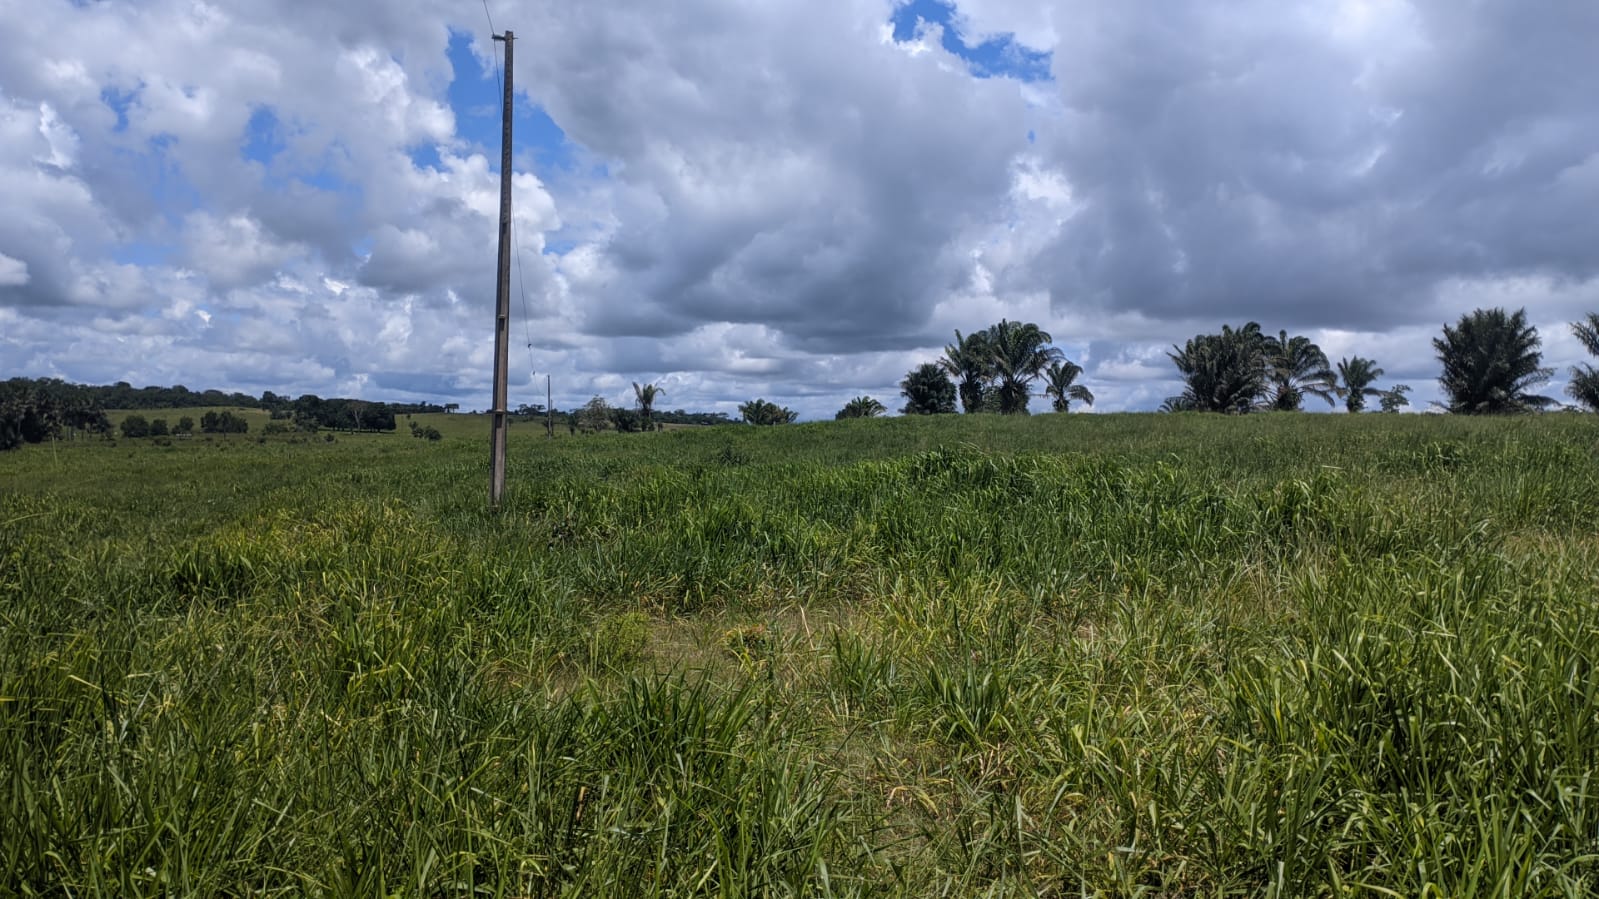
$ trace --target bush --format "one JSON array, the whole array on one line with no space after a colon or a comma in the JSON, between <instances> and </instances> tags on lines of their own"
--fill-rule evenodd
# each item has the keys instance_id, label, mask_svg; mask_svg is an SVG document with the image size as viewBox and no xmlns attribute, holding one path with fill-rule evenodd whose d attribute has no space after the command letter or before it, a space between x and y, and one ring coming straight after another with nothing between
<instances>
[{"instance_id":1,"label":"bush","mask_svg":"<svg viewBox=\"0 0 1599 899\"><path fill-rule=\"evenodd\" d=\"M151 432L151 427L148 421L142 415L134 414L124 419L119 427L120 432L124 438L143 438L149 436Z\"/></svg>"}]
</instances>

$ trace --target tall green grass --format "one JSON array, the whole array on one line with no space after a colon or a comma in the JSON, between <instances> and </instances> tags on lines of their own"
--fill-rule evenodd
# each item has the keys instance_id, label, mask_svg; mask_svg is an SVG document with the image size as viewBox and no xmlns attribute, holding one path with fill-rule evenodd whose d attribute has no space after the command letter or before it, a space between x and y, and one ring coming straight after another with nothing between
<instances>
[{"instance_id":1,"label":"tall green grass","mask_svg":"<svg viewBox=\"0 0 1599 899\"><path fill-rule=\"evenodd\" d=\"M364 435L323 443L229 441L37 447L0 457L0 893L23 895L970 896L1581 896L1599 887L1599 706L1594 665L1599 646L1599 427L1576 415L1479 422L1428 416L1283 416L1223 419L1194 416L1075 416L871 421L514 441L509 502L487 514L483 440Z\"/></svg>"}]
</instances>

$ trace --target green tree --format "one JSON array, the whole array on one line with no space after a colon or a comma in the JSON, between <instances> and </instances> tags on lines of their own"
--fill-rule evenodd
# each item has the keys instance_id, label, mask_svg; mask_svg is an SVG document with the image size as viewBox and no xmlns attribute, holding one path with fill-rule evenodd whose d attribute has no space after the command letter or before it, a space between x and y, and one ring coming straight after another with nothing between
<instances>
[{"instance_id":1,"label":"green tree","mask_svg":"<svg viewBox=\"0 0 1599 899\"><path fill-rule=\"evenodd\" d=\"M1249 412L1267 391L1264 338L1257 323L1251 322L1236 331L1225 324L1220 334L1197 335L1167 354L1173 361L1185 383L1184 393L1168 401L1168 405L1187 411L1218 412L1238 414Z\"/></svg>"},{"instance_id":2,"label":"green tree","mask_svg":"<svg viewBox=\"0 0 1599 899\"><path fill-rule=\"evenodd\" d=\"M1570 382L1566 389L1568 394L1581 405L1591 411L1599 412L1599 372L1590 363L1570 368ZM1573 332L1590 354L1599 355L1599 313L1588 313L1585 319L1571 324Z\"/></svg>"},{"instance_id":3,"label":"green tree","mask_svg":"<svg viewBox=\"0 0 1599 899\"><path fill-rule=\"evenodd\" d=\"M1085 386L1075 383L1077 378L1083 371L1082 367L1069 360L1053 361L1045 373L1046 386L1044 395L1052 399L1053 411L1061 413L1069 412L1071 401L1079 401L1091 406L1094 401L1094 396Z\"/></svg>"},{"instance_id":4,"label":"green tree","mask_svg":"<svg viewBox=\"0 0 1599 899\"><path fill-rule=\"evenodd\" d=\"M136 439L150 436L150 424L144 416L137 414L132 414L124 418L119 427L121 433L124 438Z\"/></svg>"},{"instance_id":5,"label":"green tree","mask_svg":"<svg viewBox=\"0 0 1599 899\"><path fill-rule=\"evenodd\" d=\"M1276 337L1265 336L1263 343L1264 354L1270 393L1269 408L1278 411L1301 411L1304 397L1308 395L1319 397L1333 407L1337 387L1337 378L1322 350L1306 336L1298 335L1290 338L1285 330Z\"/></svg>"},{"instance_id":6,"label":"green tree","mask_svg":"<svg viewBox=\"0 0 1599 899\"><path fill-rule=\"evenodd\" d=\"M617 431L621 433L631 433L638 432L644 429L644 420L640 412L630 409L617 407L611 410L613 423Z\"/></svg>"},{"instance_id":7,"label":"green tree","mask_svg":"<svg viewBox=\"0 0 1599 899\"><path fill-rule=\"evenodd\" d=\"M1387 390L1378 392L1380 408L1383 413L1398 413L1401 408L1410 405L1406 394L1412 390L1408 385L1398 384Z\"/></svg>"},{"instance_id":8,"label":"green tree","mask_svg":"<svg viewBox=\"0 0 1599 899\"><path fill-rule=\"evenodd\" d=\"M998 411L1003 414L1027 414L1032 382L1041 377L1050 364L1063 358L1061 351L1048 345L1053 337L1035 324L1002 320L987 331L986 339L990 360L990 369L997 383L993 391Z\"/></svg>"},{"instance_id":9,"label":"green tree","mask_svg":"<svg viewBox=\"0 0 1599 899\"><path fill-rule=\"evenodd\" d=\"M156 418L151 421L149 427L150 436L155 437L167 436L169 432L169 428L167 420L163 418Z\"/></svg>"},{"instance_id":10,"label":"green tree","mask_svg":"<svg viewBox=\"0 0 1599 899\"><path fill-rule=\"evenodd\" d=\"M173 430L173 434L192 434L195 426L194 418L188 416L181 416Z\"/></svg>"},{"instance_id":11,"label":"green tree","mask_svg":"<svg viewBox=\"0 0 1599 899\"><path fill-rule=\"evenodd\" d=\"M1509 314L1502 308L1476 310L1463 316L1454 327L1445 324L1442 336L1432 340L1443 368L1439 381L1447 400L1445 406L1450 412L1460 414L1511 414L1546 408L1554 402L1551 398L1535 394L1531 390L1547 381L1553 371L1541 366L1540 339L1535 328L1526 322L1525 308Z\"/></svg>"},{"instance_id":12,"label":"green tree","mask_svg":"<svg viewBox=\"0 0 1599 899\"><path fill-rule=\"evenodd\" d=\"M941 365L936 363L925 363L910 371L900 383L901 394L907 401L902 411L905 415L955 413L957 392L954 383Z\"/></svg>"},{"instance_id":13,"label":"green tree","mask_svg":"<svg viewBox=\"0 0 1599 899\"><path fill-rule=\"evenodd\" d=\"M984 411L990 381L992 377L992 354L987 342L988 336L986 331L964 336L957 330L955 343L946 345L944 355L936 362L958 383L958 391L963 411L969 414Z\"/></svg>"},{"instance_id":14,"label":"green tree","mask_svg":"<svg viewBox=\"0 0 1599 899\"><path fill-rule=\"evenodd\" d=\"M1363 412L1366 398L1380 396L1382 391L1369 386L1385 373L1373 360L1357 357L1341 359L1337 365L1338 376L1343 383L1337 392L1345 399L1346 409L1351 414Z\"/></svg>"},{"instance_id":15,"label":"green tree","mask_svg":"<svg viewBox=\"0 0 1599 899\"><path fill-rule=\"evenodd\" d=\"M797 417L797 413L785 407L781 407L764 399L758 398L739 405L739 410L745 422L756 425L767 426L792 423Z\"/></svg>"},{"instance_id":16,"label":"green tree","mask_svg":"<svg viewBox=\"0 0 1599 899\"><path fill-rule=\"evenodd\" d=\"M576 412L576 429L586 432L598 432L611 429L613 425L612 409L606 401L600 396L595 396Z\"/></svg>"},{"instance_id":17,"label":"green tree","mask_svg":"<svg viewBox=\"0 0 1599 899\"><path fill-rule=\"evenodd\" d=\"M867 418L876 417L884 414L888 411L881 403L874 398L867 396L858 396L849 401L835 416L836 420L855 418Z\"/></svg>"},{"instance_id":18,"label":"green tree","mask_svg":"<svg viewBox=\"0 0 1599 899\"><path fill-rule=\"evenodd\" d=\"M633 386L644 431L653 430L653 412L655 400L665 392L654 383L641 384L633 382Z\"/></svg>"}]
</instances>

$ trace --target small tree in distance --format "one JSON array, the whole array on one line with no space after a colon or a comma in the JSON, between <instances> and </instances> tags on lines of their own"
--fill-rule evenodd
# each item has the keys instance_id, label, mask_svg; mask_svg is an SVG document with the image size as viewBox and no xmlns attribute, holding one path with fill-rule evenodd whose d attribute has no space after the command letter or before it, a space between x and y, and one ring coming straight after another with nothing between
<instances>
[{"instance_id":1,"label":"small tree in distance","mask_svg":"<svg viewBox=\"0 0 1599 899\"><path fill-rule=\"evenodd\" d=\"M1033 323L1012 322L1003 319L987 331L987 343L990 359L990 369L997 383L993 392L1000 413L1027 415L1031 383L1043 375L1049 365L1064 358L1061 351L1049 345L1053 337Z\"/></svg>"},{"instance_id":2,"label":"small tree in distance","mask_svg":"<svg viewBox=\"0 0 1599 899\"><path fill-rule=\"evenodd\" d=\"M644 431L653 430L653 408L656 398L664 393L662 389L653 383L641 384L633 382L633 386Z\"/></svg>"},{"instance_id":3,"label":"small tree in distance","mask_svg":"<svg viewBox=\"0 0 1599 899\"><path fill-rule=\"evenodd\" d=\"M612 428L613 422L612 410L608 403L600 396L595 396L576 412L576 429L587 432L595 432L608 430Z\"/></svg>"},{"instance_id":4,"label":"small tree in distance","mask_svg":"<svg viewBox=\"0 0 1599 899\"><path fill-rule=\"evenodd\" d=\"M858 396L849 401L835 416L835 420L839 420L855 418L868 418L880 416L886 413L887 409L876 399L868 396Z\"/></svg>"},{"instance_id":5,"label":"small tree in distance","mask_svg":"<svg viewBox=\"0 0 1599 899\"><path fill-rule=\"evenodd\" d=\"M768 426L792 423L797 417L797 413L785 407L781 407L762 398L758 398L739 405L739 410L745 422L761 426Z\"/></svg>"},{"instance_id":6,"label":"small tree in distance","mask_svg":"<svg viewBox=\"0 0 1599 899\"><path fill-rule=\"evenodd\" d=\"M908 401L901 411L906 415L949 414L956 412L957 389L940 363L925 363L908 372L900 384L901 394Z\"/></svg>"},{"instance_id":7,"label":"small tree in distance","mask_svg":"<svg viewBox=\"0 0 1599 899\"><path fill-rule=\"evenodd\" d=\"M1300 335L1289 337L1284 329L1277 337L1265 337L1263 344L1265 360L1272 389L1269 408L1279 411L1301 411L1304 395L1317 396L1333 406L1338 383L1323 351L1307 337Z\"/></svg>"},{"instance_id":8,"label":"small tree in distance","mask_svg":"<svg viewBox=\"0 0 1599 899\"><path fill-rule=\"evenodd\" d=\"M1337 365L1338 374L1344 385L1337 390L1345 400L1346 410L1351 414L1363 411L1366 398L1381 396L1382 391L1369 386L1377 379L1383 376L1384 371L1371 360L1357 356L1352 358L1341 359Z\"/></svg>"},{"instance_id":9,"label":"small tree in distance","mask_svg":"<svg viewBox=\"0 0 1599 899\"><path fill-rule=\"evenodd\" d=\"M955 343L946 346L944 355L936 362L953 378L959 379L958 391L963 411L968 414L984 411L991 377L991 349L988 343L986 330L965 337L957 330Z\"/></svg>"},{"instance_id":10,"label":"small tree in distance","mask_svg":"<svg viewBox=\"0 0 1599 899\"><path fill-rule=\"evenodd\" d=\"M148 421L143 415L133 414L126 417L119 426L120 432L124 438L130 439L147 437L150 433L150 426Z\"/></svg>"},{"instance_id":11,"label":"small tree in distance","mask_svg":"<svg viewBox=\"0 0 1599 899\"><path fill-rule=\"evenodd\" d=\"M1075 383L1076 379L1083 371L1082 367L1069 360L1054 361L1045 372L1046 384L1045 395L1052 399L1053 410L1058 413L1069 412L1071 401L1079 401L1091 406L1094 401L1094 396L1085 386Z\"/></svg>"},{"instance_id":12,"label":"small tree in distance","mask_svg":"<svg viewBox=\"0 0 1599 899\"><path fill-rule=\"evenodd\" d=\"M1401 408L1409 405L1409 399L1404 395L1411 391L1410 386L1403 384L1399 384L1385 391L1380 391L1378 395L1381 412L1390 414L1398 413Z\"/></svg>"}]
</instances>

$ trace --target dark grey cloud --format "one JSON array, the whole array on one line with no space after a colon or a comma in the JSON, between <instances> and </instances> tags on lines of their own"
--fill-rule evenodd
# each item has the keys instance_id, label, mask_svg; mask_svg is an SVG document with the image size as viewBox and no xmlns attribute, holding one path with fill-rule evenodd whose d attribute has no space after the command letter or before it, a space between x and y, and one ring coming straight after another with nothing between
<instances>
[{"instance_id":1,"label":"dark grey cloud","mask_svg":"<svg viewBox=\"0 0 1599 899\"><path fill-rule=\"evenodd\" d=\"M585 147L619 161L613 172L627 212L606 243L611 276L590 286L586 326L596 335L680 334L705 321L761 323L777 328L792 345L814 350L855 351L898 346L928 318L930 302L959 280L964 263L959 246L972 227L998 220L1010 185L1009 161L1026 145L1025 102L1013 84L980 81L934 58L914 59L880 34L888 11L882 3L755 9L714 1L685 6L641 3L546 6L528 34L527 75L553 116Z\"/></svg>"},{"instance_id":2,"label":"dark grey cloud","mask_svg":"<svg viewBox=\"0 0 1599 899\"><path fill-rule=\"evenodd\" d=\"M1451 279L1540 276L1579 281L1594 277L1599 223L1580 212L1599 200L1599 118L1581 104L1599 88L1599 69L1587 57L1599 30L1599 7L1575 0L1537 5L1495 3L1147 4L1086 5L1054 53L1059 113L1041 132L1041 156L1070 181L1078 208L1036 258L1008 273L1007 286L1050 289L1058 307L1085 302L1172 318L1202 311L1220 320L1269 319L1294 326L1375 330L1435 318L1451 299L1440 295Z\"/></svg>"}]
</instances>

